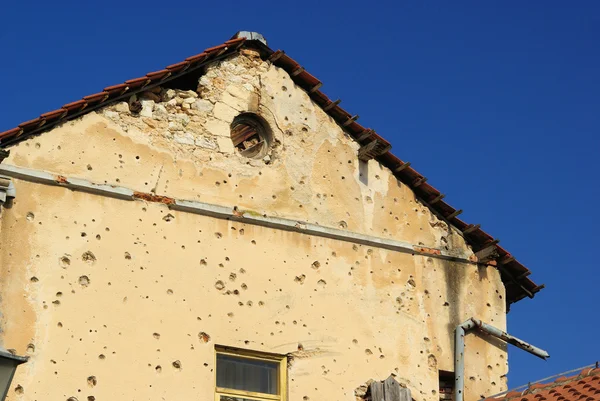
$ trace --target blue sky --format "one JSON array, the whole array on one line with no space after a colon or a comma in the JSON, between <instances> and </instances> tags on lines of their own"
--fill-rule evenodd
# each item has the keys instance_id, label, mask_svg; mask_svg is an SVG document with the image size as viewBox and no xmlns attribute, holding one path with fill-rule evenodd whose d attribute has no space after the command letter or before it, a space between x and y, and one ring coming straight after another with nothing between
<instances>
[{"instance_id":1,"label":"blue sky","mask_svg":"<svg viewBox=\"0 0 600 401\"><path fill-rule=\"evenodd\" d=\"M532 279L547 286L535 299L518 302L509 314L509 332L549 351L552 356L547 363L514 348L510 353L509 388L600 360L599 321L596 309L600 276L596 253L600 239L600 219L593 205L600 200L599 170L600 142L600 3L591 1L566 2L544 1L465 1L331 2L319 1L287 2L121 1L107 0L100 2L27 0L0 4L0 82L3 90L0 114L0 132L107 86L159 69L228 39L238 30L255 30L266 36L272 49L282 48L325 83L322 90L332 98L342 98L344 107L393 143L393 153L408 161L446 195L449 203L465 210L461 218L482 228L501 240L501 244L533 271Z\"/></svg>"}]
</instances>

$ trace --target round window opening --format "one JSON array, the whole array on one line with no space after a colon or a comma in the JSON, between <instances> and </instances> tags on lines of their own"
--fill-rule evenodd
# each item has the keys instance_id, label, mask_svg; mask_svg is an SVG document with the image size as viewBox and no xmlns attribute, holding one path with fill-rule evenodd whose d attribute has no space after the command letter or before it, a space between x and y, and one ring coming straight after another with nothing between
<instances>
[{"instance_id":1,"label":"round window opening","mask_svg":"<svg viewBox=\"0 0 600 401\"><path fill-rule=\"evenodd\" d=\"M231 139L235 148L242 156L250 158L262 158L267 154L271 141L272 136L268 125L262 117L252 113L244 113L237 116L233 121L231 125Z\"/></svg>"}]
</instances>

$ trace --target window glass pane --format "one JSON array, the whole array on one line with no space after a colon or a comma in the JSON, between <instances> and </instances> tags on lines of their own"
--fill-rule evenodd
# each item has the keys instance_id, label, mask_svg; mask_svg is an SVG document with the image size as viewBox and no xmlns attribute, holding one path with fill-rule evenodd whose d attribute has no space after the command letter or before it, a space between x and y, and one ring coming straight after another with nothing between
<instances>
[{"instance_id":1,"label":"window glass pane","mask_svg":"<svg viewBox=\"0 0 600 401\"><path fill-rule=\"evenodd\" d=\"M279 393L278 385L279 377L279 363L275 362L251 359L221 354L217 354L217 386L219 387L260 393L275 394Z\"/></svg>"}]
</instances>

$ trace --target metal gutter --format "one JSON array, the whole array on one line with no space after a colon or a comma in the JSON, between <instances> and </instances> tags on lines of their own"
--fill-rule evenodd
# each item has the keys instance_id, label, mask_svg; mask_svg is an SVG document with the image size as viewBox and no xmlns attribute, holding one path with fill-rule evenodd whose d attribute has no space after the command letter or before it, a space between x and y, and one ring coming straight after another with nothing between
<instances>
[{"instance_id":1,"label":"metal gutter","mask_svg":"<svg viewBox=\"0 0 600 401\"><path fill-rule=\"evenodd\" d=\"M140 200L149 202L160 203L174 210L276 229L301 233L310 235L396 251L416 255L421 255L466 264L479 264L467 254L451 252L442 249L432 248L394 239L382 238L290 219L269 216L251 211L245 211L241 209L195 201L176 199L151 193L144 193L120 186L105 184L97 184L84 179L63 176L47 172L4 164L0 164L0 174L22 180L47 185L64 187L72 190L90 193L96 195L130 201Z\"/></svg>"},{"instance_id":2,"label":"metal gutter","mask_svg":"<svg viewBox=\"0 0 600 401\"><path fill-rule=\"evenodd\" d=\"M544 350L534 346L507 333L478 319L470 318L456 327L455 334L455 394L454 401L463 401L464 393L465 345L465 336L468 331L475 329L488 335L495 337L526 351L545 360L551 356Z\"/></svg>"}]
</instances>

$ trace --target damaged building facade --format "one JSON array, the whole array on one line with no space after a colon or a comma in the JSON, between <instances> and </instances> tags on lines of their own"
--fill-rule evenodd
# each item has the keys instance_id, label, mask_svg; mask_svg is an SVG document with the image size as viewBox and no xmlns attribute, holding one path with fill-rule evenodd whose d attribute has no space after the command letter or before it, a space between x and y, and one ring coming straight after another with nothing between
<instances>
[{"instance_id":1,"label":"damaged building facade","mask_svg":"<svg viewBox=\"0 0 600 401\"><path fill-rule=\"evenodd\" d=\"M528 271L476 225L465 224L424 177L389 152L390 145L372 130L366 129L320 91L320 83L282 51L273 52L257 34L243 33L228 42L161 70L104 90L0 134L1 147L11 152L0 165L0 174L11 191L2 206L0 234L1 346L30 358L17 371L8 395L10 400L185 400L353 400L364 396L365 382L393 377L419 401L436 401L454 391L454 335L456 326L473 316L505 331L507 306L541 289L527 278ZM466 338L464 399L473 401L505 390L508 365L505 343L474 334Z\"/></svg>"}]
</instances>

